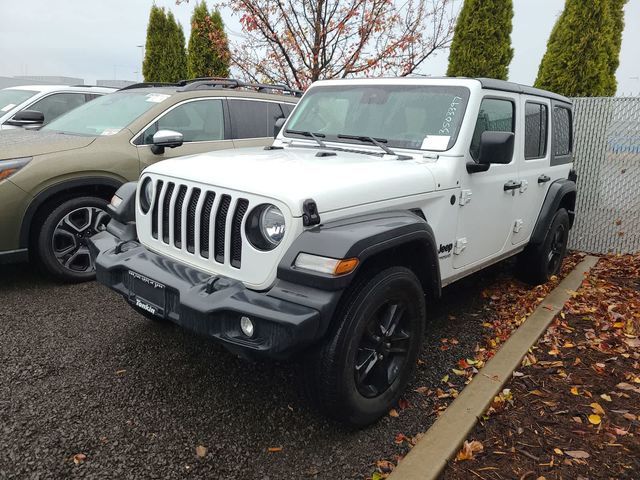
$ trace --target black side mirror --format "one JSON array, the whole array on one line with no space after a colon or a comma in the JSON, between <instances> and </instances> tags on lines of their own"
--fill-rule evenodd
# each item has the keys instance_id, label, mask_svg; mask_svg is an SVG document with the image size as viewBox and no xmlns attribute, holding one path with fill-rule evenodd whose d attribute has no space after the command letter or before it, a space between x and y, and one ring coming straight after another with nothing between
<instances>
[{"instance_id":1,"label":"black side mirror","mask_svg":"<svg viewBox=\"0 0 640 480\"><path fill-rule=\"evenodd\" d=\"M166 148L175 148L181 146L183 143L183 135L182 133L170 130L158 130L153 136L153 143L151 146L151 152L157 155L163 154Z\"/></svg>"},{"instance_id":2,"label":"black side mirror","mask_svg":"<svg viewBox=\"0 0 640 480\"><path fill-rule=\"evenodd\" d=\"M467 171L470 173L483 172L488 170L491 164L509 164L513 159L515 135L511 132L491 131L484 131L481 136L479 152L477 162L469 162L467 165Z\"/></svg>"},{"instance_id":3,"label":"black side mirror","mask_svg":"<svg viewBox=\"0 0 640 480\"><path fill-rule=\"evenodd\" d=\"M44 114L42 112L33 110L24 110L15 114L11 119L6 122L9 125L27 127L36 128L42 126L45 120Z\"/></svg>"},{"instance_id":4,"label":"black side mirror","mask_svg":"<svg viewBox=\"0 0 640 480\"><path fill-rule=\"evenodd\" d=\"M278 135L284 124L285 124L286 118L282 117L279 117L275 122L273 129L273 135L275 139Z\"/></svg>"}]
</instances>

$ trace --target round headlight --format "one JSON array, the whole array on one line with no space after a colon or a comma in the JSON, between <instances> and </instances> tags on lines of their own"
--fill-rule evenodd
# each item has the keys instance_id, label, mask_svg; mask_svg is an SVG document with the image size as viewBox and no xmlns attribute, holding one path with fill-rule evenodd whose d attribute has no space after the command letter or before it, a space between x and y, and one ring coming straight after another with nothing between
<instances>
[{"instance_id":1,"label":"round headlight","mask_svg":"<svg viewBox=\"0 0 640 480\"><path fill-rule=\"evenodd\" d=\"M284 216L280 209L274 205L268 204L262 204L255 208L250 214L246 223L246 231L247 237L252 245L259 250L267 251L276 248L280 243L284 237L286 229Z\"/></svg>"},{"instance_id":2,"label":"round headlight","mask_svg":"<svg viewBox=\"0 0 640 480\"><path fill-rule=\"evenodd\" d=\"M149 210L152 203L153 197L153 183L150 177L146 177L143 181L142 185L140 189L140 204L142 212L146 214Z\"/></svg>"}]
</instances>

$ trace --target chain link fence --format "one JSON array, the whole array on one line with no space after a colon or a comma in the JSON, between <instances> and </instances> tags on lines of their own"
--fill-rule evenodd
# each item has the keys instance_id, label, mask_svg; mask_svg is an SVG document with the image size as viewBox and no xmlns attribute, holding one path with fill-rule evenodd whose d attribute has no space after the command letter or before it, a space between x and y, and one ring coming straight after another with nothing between
<instances>
[{"instance_id":1,"label":"chain link fence","mask_svg":"<svg viewBox=\"0 0 640 480\"><path fill-rule=\"evenodd\" d=\"M593 253L634 253L640 251L640 98L574 98L575 168L578 174L578 192L576 210L576 220L569 243L570 248Z\"/></svg>"}]
</instances>

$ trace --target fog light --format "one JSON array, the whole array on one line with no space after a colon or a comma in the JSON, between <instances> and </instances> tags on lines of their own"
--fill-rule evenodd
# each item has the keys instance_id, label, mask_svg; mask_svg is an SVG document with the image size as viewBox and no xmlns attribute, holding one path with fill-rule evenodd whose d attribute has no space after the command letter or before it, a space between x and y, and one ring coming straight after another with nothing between
<instances>
[{"instance_id":1,"label":"fog light","mask_svg":"<svg viewBox=\"0 0 640 480\"><path fill-rule=\"evenodd\" d=\"M242 332L248 337L252 337L254 333L254 325L250 318L245 316L242 316L240 320L240 324Z\"/></svg>"}]
</instances>

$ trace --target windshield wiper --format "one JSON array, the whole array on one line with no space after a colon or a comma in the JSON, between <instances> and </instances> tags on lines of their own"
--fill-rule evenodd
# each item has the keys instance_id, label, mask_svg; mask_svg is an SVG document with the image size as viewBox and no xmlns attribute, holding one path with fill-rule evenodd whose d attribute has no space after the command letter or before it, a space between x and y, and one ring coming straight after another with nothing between
<instances>
[{"instance_id":1,"label":"windshield wiper","mask_svg":"<svg viewBox=\"0 0 640 480\"><path fill-rule=\"evenodd\" d=\"M356 140L364 142L367 142L376 146L383 150L386 154L395 156L399 159L412 159L412 157L395 153L391 148L384 144L389 140L381 138L376 138L369 136L360 135L356 135L338 134L336 138Z\"/></svg>"},{"instance_id":2,"label":"windshield wiper","mask_svg":"<svg viewBox=\"0 0 640 480\"><path fill-rule=\"evenodd\" d=\"M319 133L315 133L308 131L303 131L286 129L285 132L286 133L304 136L309 137L316 141L321 148L327 148L326 144L320 139L321 136L323 139L326 135Z\"/></svg>"}]
</instances>

